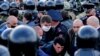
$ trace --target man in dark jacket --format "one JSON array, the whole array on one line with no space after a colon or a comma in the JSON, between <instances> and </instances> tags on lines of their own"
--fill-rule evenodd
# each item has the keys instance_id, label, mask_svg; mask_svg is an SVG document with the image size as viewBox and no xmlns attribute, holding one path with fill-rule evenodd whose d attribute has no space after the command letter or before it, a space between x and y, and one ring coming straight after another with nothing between
<instances>
[{"instance_id":1,"label":"man in dark jacket","mask_svg":"<svg viewBox=\"0 0 100 56\"><path fill-rule=\"evenodd\" d=\"M86 24L87 17L88 18L91 16L96 16L96 12L95 9L88 9L86 12L86 16L81 18L81 19L83 22L85 26Z\"/></svg>"},{"instance_id":2,"label":"man in dark jacket","mask_svg":"<svg viewBox=\"0 0 100 56\"><path fill-rule=\"evenodd\" d=\"M68 29L72 28L73 21L71 17L68 13L68 11L62 10L61 15L62 13L63 20L60 22L68 28Z\"/></svg>"},{"instance_id":3,"label":"man in dark jacket","mask_svg":"<svg viewBox=\"0 0 100 56\"><path fill-rule=\"evenodd\" d=\"M57 37L53 40L55 41L48 44L49 45L44 45L41 49L47 54L50 56L57 56L61 55L61 51L62 52L64 48L65 40L61 37Z\"/></svg>"},{"instance_id":4,"label":"man in dark jacket","mask_svg":"<svg viewBox=\"0 0 100 56\"><path fill-rule=\"evenodd\" d=\"M66 43L65 46L65 50L64 48L65 52L67 50L69 53L70 45L70 41L67 31L68 33L68 28L59 22L63 19L62 18L61 13L59 11L53 10L49 10L48 12L48 16L49 14L52 18L52 24L51 22L52 27L48 32L47 34L46 34L48 38L53 38L50 40L52 40L56 37L61 35L65 36L62 38L64 38Z\"/></svg>"},{"instance_id":5,"label":"man in dark jacket","mask_svg":"<svg viewBox=\"0 0 100 56\"><path fill-rule=\"evenodd\" d=\"M35 22L33 21L32 14L31 12L26 12L24 15L23 19L22 19L24 24L25 24L31 27L35 27Z\"/></svg>"},{"instance_id":6,"label":"man in dark jacket","mask_svg":"<svg viewBox=\"0 0 100 56\"><path fill-rule=\"evenodd\" d=\"M77 36L76 38L77 34L77 33L80 27L83 26L83 22L79 19L76 19L75 21L74 19L73 26L72 28L68 30L68 34L70 38L71 44L71 54L69 55L74 56L74 53L77 49L76 44L76 40Z\"/></svg>"}]
</instances>

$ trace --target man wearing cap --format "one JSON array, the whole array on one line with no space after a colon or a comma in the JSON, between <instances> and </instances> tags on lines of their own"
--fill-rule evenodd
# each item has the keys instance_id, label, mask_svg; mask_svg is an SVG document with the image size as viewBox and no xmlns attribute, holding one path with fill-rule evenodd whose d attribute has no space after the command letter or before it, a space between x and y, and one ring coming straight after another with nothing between
<instances>
[{"instance_id":1,"label":"man wearing cap","mask_svg":"<svg viewBox=\"0 0 100 56\"><path fill-rule=\"evenodd\" d=\"M85 8L86 8L86 16L85 16L81 18L80 18L83 22L84 25L86 25L86 21L88 17L89 18L91 16L96 16L96 11L94 7L94 4L90 3L87 4L87 3L82 6Z\"/></svg>"},{"instance_id":2,"label":"man wearing cap","mask_svg":"<svg viewBox=\"0 0 100 56\"><path fill-rule=\"evenodd\" d=\"M48 12L48 16L49 14L52 18L52 24L51 22L52 27L50 31L48 32L50 36L50 39L52 37L53 38L52 41L55 37L60 36L62 36L60 35L64 36L64 38L66 42L65 46L66 44L65 48L66 47L64 50L65 53L66 49L69 53L70 42L69 37L67 32L68 30L68 28L60 23L60 22L62 19L62 17L59 11L53 10L49 10ZM49 36L48 35L48 37L49 37Z\"/></svg>"}]
</instances>

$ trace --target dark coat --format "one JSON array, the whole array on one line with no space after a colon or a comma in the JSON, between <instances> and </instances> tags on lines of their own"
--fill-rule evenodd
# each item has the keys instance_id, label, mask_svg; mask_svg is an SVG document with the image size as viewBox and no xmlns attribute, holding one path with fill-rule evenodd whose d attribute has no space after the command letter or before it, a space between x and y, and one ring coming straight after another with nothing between
<instances>
[{"instance_id":1,"label":"dark coat","mask_svg":"<svg viewBox=\"0 0 100 56\"><path fill-rule=\"evenodd\" d=\"M54 51L53 43L50 44L50 43L47 45L45 45L42 47L41 48L44 52L50 56L59 56L61 54L57 54L55 50Z\"/></svg>"},{"instance_id":2,"label":"dark coat","mask_svg":"<svg viewBox=\"0 0 100 56\"><path fill-rule=\"evenodd\" d=\"M64 38L66 42L65 45L66 48L64 49L65 51L64 52L67 50L69 54L70 46L70 40L68 34L68 29L66 28L67 27L62 24L60 22L59 25L55 28L51 28L48 32L47 31L43 37L43 40L42 38L41 43L43 43L43 45L53 40L54 40L54 38L58 36L63 35Z\"/></svg>"},{"instance_id":3,"label":"dark coat","mask_svg":"<svg viewBox=\"0 0 100 56\"><path fill-rule=\"evenodd\" d=\"M37 51L37 56L50 56L48 55L39 48Z\"/></svg>"},{"instance_id":4,"label":"dark coat","mask_svg":"<svg viewBox=\"0 0 100 56\"><path fill-rule=\"evenodd\" d=\"M74 56L74 52L78 49L77 48L75 45L75 36L76 38L75 33L72 28L68 30L68 34L70 38L70 42L71 44L70 43L71 47L70 51L71 49L70 55L73 56Z\"/></svg>"}]
</instances>

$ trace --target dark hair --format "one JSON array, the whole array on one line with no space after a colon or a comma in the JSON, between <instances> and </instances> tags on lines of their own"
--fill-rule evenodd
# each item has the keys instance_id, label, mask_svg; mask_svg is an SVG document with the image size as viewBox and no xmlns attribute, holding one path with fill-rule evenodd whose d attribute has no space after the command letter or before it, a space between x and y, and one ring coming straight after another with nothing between
<instances>
[{"instance_id":1,"label":"dark hair","mask_svg":"<svg viewBox=\"0 0 100 56\"><path fill-rule=\"evenodd\" d=\"M68 13L68 11L62 10L61 12L62 16L67 17L65 16L69 16Z\"/></svg>"},{"instance_id":2,"label":"dark hair","mask_svg":"<svg viewBox=\"0 0 100 56\"><path fill-rule=\"evenodd\" d=\"M18 9L14 8L11 8L9 11L9 15L14 15L12 16L18 17Z\"/></svg>"},{"instance_id":3,"label":"dark hair","mask_svg":"<svg viewBox=\"0 0 100 56\"><path fill-rule=\"evenodd\" d=\"M62 37L56 37L54 40L54 41L55 46L58 42L61 46L65 46L65 39Z\"/></svg>"},{"instance_id":4,"label":"dark hair","mask_svg":"<svg viewBox=\"0 0 100 56\"><path fill-rule=\"evenodd\" d=\"M25 20L31 21L32 19L32 13L28 12L27 11L24 15L24 17L27 19Z\"/></svg>"},{"instance_id":5,"label":"dark hair","mask_svg":"<svg viewBox=\"0 0 100 56\"><path fill-rule=\"evenodd\" d=\"M40 23L45 23L43 22L51 23L52 22L52 18L48 15L43 15L40 20Z\"/></svg>"},{"instance_id":6,"label":"dark hair","mask_svg":"<svg viewBox=\"0 0 100 56\"><path fill-rule=\"evenodd\" d=\"M64 10L63 11L62 9L61 14L63 18L63 22L65 20L71 19L73 18L69 15L68 11Z\"/></svg>"}]
</instances>

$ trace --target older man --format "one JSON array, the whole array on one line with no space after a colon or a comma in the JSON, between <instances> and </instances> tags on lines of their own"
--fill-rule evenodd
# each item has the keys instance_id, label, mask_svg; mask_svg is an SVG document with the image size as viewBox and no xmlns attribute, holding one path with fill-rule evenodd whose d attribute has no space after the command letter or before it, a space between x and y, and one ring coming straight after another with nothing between
<instances>
[{"instance_id":1,"label":"older man","mask_svg":"<svg viewBox=\"0 0 100 56\"><path fill-rule=\"evenodd\" d=\"M88 18L87 21L87 25L90 25L96 28L99 28L99 20L96 16L92 16Z\"/></svg>"},{"instance_id":2,"label":"older man","mask_svg":"<svg viewBox=\"0 0 100 56\"><path fill-rule=\"evenodd\" d=\"M1 34L5 29L9 28L13 28L17 26L18 21L16 17L14 16L9 16L6 21L4 27L3 25L1 29L0 27L0 36ZM7 46L8 45L7 40L4 40L0 38L0 44L5 45L3 46Z\"/></svg>"},{"instance_id":3,"label":"older man","mask_svg":"<svg viewBox=\"0 0 100 56\"><path fill-rule=\"evenodd\" d=\"M99 34L100 37L100 24L99 26L100 23L98 18L94 16L92 16L87 19L87 24L90 25L94 27L98 30ZM100 51L100 38L99 36L96 49Z\"/></svg>"},{"instance_id":4,"label":"older man","mask_svg":"<svg viewBox=\"0 0 100 56\"><path fill-rule=\"evenodd\" d=\"M75 19L77 20L74 20L72 28L68 30L68 34L70 38L71 44L71 54L69 55L74 56L74 53L77 48L76 45L76 36L78 31L81 26L83 26L83 22L79 19Z\"/></svg>"},{"instance_id":5,"label":"older man","mask_svg":"<svg viewBox=\"0 0 100 56\"><path fill-rule=\"evenodd\" d=\"M18 20L15 16L9 16L7 20L7 27L9 28L13 28L17 26Z\"/></svg>"},{"instance_id":6,"label":"older man","mask_svg":"<svg viewBox=\"0 0 100 56\"><path fill-rule=\"evenodd\" d=\"M9 16L6 21L5 23L7 23L0 29L0 33L2 33L5 29L10 28L15 28L13 27L17 26L18 20L15 16Z\"/></svg>"}]
</instances>

